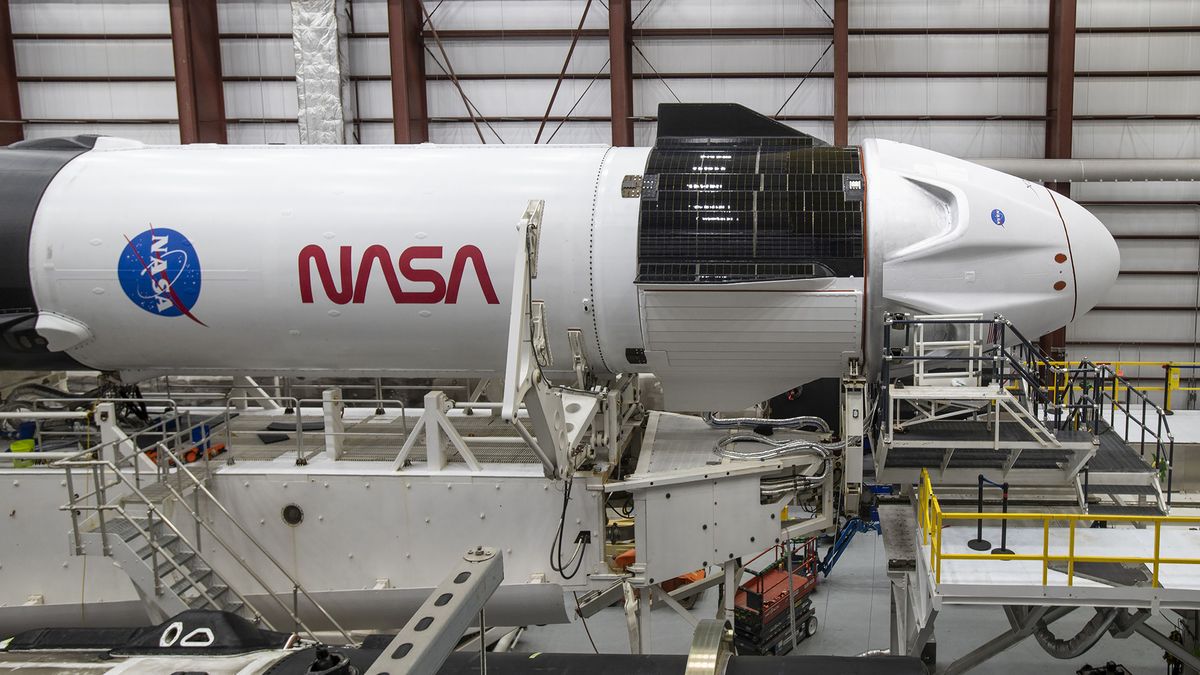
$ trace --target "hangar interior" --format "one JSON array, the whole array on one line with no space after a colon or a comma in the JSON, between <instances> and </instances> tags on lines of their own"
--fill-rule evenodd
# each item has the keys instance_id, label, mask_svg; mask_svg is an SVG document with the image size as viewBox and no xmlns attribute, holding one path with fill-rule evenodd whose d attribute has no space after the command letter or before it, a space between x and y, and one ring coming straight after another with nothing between
<instances>
[{"instance_id":1,"label":"hangar interior","mask_svg":"<svg viewBox=\"0 0 1200 675\"><path fill-rule=\"evenodd\" d=\"M45 664L46 672L477 672L557 672L721 673L1074 672L1200 672L1200 458L1200 218L1200 0L0 0L0 288L0 512L1 672Z\"/></svg>"}]
</instances>

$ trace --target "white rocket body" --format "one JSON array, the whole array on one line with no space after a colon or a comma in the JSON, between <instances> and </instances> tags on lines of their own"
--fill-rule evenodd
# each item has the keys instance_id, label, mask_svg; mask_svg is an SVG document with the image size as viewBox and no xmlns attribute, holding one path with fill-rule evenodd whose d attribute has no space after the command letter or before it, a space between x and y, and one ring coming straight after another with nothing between
<instances>
[{"instance_id":1,"label":"white rocket body","mask_svg":"<svg viewBox=\"0 0 1200 675\"><path fill-rule=\"evenodd\" d=\"M48 348L91 368L138 375L220 373L400 376L500 376L504 368L519 219L529 200L545 200L534 299L543 300L553 362L545 371L551 378L571 371L568 329L581 329L586 361L596 373L653 372L661 378L667 407L679 410L732 410L762 400L814 379L841 375L847 357L875 358L882 311L1003 313L1029 336L1057 329L1096 304L1115 279L1119 261L1114 242L1101 223L1073 202L1038 185L924 149L873 139L861 146L865 194L864 275L699 285L638 283L639 199L622 196L622 180L644 174L649 149L582 146L221 146L147 147L134 142L103 138L58 170L39 200L29 239L29 273L37 312L36 329Z\"/></svg>"}]
</instances>

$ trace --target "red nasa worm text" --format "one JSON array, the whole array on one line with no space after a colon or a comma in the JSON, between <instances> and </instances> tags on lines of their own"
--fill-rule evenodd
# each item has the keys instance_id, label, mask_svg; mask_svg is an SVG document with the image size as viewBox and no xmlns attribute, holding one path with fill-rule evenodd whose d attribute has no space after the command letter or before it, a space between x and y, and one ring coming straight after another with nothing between
<instances>
[{"instance_id":1,"label":"red nasa worm text","mask_svg":"<svg viewBox=\"0 0 1200 675\"><path fill-rule=\"evenodd\" d=\"M313 303L312 270L314 266L324 294L335 304L364 304L373 270L378 268L395 304L457 304L466 269L469 263L487 304L500 304L479 247L468 245L459 248L453 259L448 280L439 271L420 265L420 261L439 261L443 259L443 248L439 246L412 246L404 249L398 259L393 258L385 246L377 244L369 246L362 252L356 272L353 266L353 252L350 246L339 246L339 278L335 280L325 249L312 243L299 251L298 270L302 303ZM418 285L422 290L409 290L400 278Z\"/></svg>"}]
</instances>

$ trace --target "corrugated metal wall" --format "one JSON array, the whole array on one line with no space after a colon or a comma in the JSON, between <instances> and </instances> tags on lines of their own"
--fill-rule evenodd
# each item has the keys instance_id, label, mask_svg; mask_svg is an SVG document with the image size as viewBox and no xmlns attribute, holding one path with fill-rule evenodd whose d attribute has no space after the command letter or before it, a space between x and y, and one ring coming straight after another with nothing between
<instances>
[{"instance_id":1,"label":"corrugated metal wall","mask_svg":"<svg viewBox=\"0 0 1200 675\"><path fill-rule=\"evenodd\" d=\"M849 0L849 132L851 143L867 137L890 138L965 157L1045 157L1048 0ZM832 0L634 0L634 112L637 143L652 143L658 102L735 101L783 119L799 129L830 140L833 134ZM33 137L102 132L160 144L180 141L167 0L60 1L10 0L25 136ZM1198 157L1200 145L1200 0L1078 0L1072 153L1077 157ZM430 140L443 143L480 142L463 99L448 75L451 67L476 110L486 141L532 142L587 0L429 0L425 4L440 39L425 38ZM1200 190L1197 184L1076 184L1071 195L1094 210L1118 237L1123 256L1121 278L1101 307L1076 321L1067 332L1071 354L1106 359L1195 360L1200 296ZM229 143L298 142L296 85L288 1L220 1L218 9ZM606 5L594 0L543 134L555 143L607 143L611 139ZM363 143L393 142L387 6L385 0L353 0L349 58L357 115L351 137ZM1127 374L1157 379L1161 370L1133 368ZM530 30L552 31L553 37L530 37Z\"/></svg>"}]
</instances>

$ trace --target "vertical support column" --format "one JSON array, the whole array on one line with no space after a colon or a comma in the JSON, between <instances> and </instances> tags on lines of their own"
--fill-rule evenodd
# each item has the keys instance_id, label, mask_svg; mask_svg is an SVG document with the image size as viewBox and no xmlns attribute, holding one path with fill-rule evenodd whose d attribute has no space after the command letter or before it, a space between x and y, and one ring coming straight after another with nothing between
<instances>
[{"instance_id":1,"label":"vertical support column","mask_svg":"<svg viewBox=\"0 0 1200 675\"><path fill-rule=\"evenodd\" d=\"M735 620L736 596L739 584L739 569L740 560L725 561L722 566L724 580L723 584L722 605L717 611L717 619L728 621L732 624Z\"/></svg>"},{"instance_id":2,"label":"vertical support column","mask_svg":"<svg viewBox=\"0 0 1200 675\"><path fill-rule=\"evenodd\" d=\"M610 0L609 7L610 83L612 142L614 146L634 146L632 55L632 23L631 0Z\"/></svg>"},{"instance_id":3,"label":"vertical support column","mask_svg":"<svg viewBox=\"0 0 1200 675\"><path fill-rule=\"evenodd\" d=\"M340 388L322 390L322 408L324 427L325 453L330 460L339 460L342 456L344 436L344 424L343 419L344 405Z\"/></svg>"},{"instance_id":4,"label":"vertical support column","mask_svg":"<svg viewBox=\"0 0 1200 675\"><path fill-rule=\"evenodd\" d=\"M638 589L637 617L639 626L639 639L638 654L650 654L651 638L651 611L653 607L653 586L646 586Z\"/></svg>"},{"instance_id":5,"label":"vertical support column","mask_svg":"<svg viewBox=\"0 0 1200 675\"><path fill-rule=\"evenodd\" d=\"M429 136L423 27L423 16L420 5L421 0L388 0L388 26L394 135L394 143L399 144L423 143L429 140Z\"/></svg>"},{"instance_id":6,"label":"vertical support column","mask_svg":"<svg viewBox=\"0 0 1200 675\"><path fill-rule=\"evenodd\" d=\"M842 506L843 510L852 513L857 509L857 502L851 502L861 496L863 473L865 406L865 380L855 375L847 375L842 378L841 437L847 443L843 453L843 479L842 492L845 502ZM837 513L827 513L835 524L837 521Z\"/></svg>"},{"instance_id":7,"label":"vertical support column","mask_svg":"<svg viewBox=\"0 0 1200 675\"><path fill-rule=\"evenodd\" d=\"M1046 120L1045 131L1045 157L1052 159L1066 159L1072 157L1073 103L1076 38L1076 10L1077 0L1050 0L1049 13ZM1065 357L1066 331L1064 327L1041 337L1040 343L1042 350L1054 358ZM1070 196L1070 184L1065 182L1047 183L1047 187L1066 196Z\"/></svg>"},{"instance_id":8,"label":"vertical support column","mask_svg":"<svg viewBox=\"0 0 1200 675\"><path fill-rule=\"evenodd\" d=\"M834 67L833 102L834 128L834 146L848 146L848 0L835 0L834 6L833 23L834 34L833 41Z\"/></svg>"},{"instance_id":9,"label":"vertical support column","mask_svg":"<svg viewBox=\"0 0 1200 675\"><path fill-rule=\"evenodd\" d=\"M1076 25L1076 0L1050 0L1048 48L1046 122L1045 131L1045 157L1053 159L1064 159L1072 157L1073 103ZM1069 196L1069 184L1050 183L1048 187Z\"/></svg>"},{"instance_id":10,"label":"vertical support column","mask_svg":"<svg viewBox=\"0 0 1200 675\"><path fill-rule=\"evenodd\" d=\"M446 467L447 462L438 422L439 417L447 404L444 394L439 391L433 391L426 394L424 398L424 413L422 420L425 431L427 465L430 470L441 471Z\"/></svg>"},{"instance_id":11,"label":"vertical support column","mask_svg":"<svg viewBox=\"0 0 1200 675\"><path fill-rule=\"evenodd\" d=\"M227 143L227 133L216 0L170 0L169 7L181 143Z\"/></svg>"},{"instance_id":12,"label":"vertical support column","mask_svg":"<svg viewBox=\"0 0 1200 675\"><path fill-rule=\"evenodd\" d=\"M8 0L0 0L0 145L6 145L23 140L23 124L19 122L22 118L15 60L15 50L12 35L11 18Z\"/></svg>"}]
</instances>

